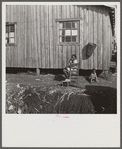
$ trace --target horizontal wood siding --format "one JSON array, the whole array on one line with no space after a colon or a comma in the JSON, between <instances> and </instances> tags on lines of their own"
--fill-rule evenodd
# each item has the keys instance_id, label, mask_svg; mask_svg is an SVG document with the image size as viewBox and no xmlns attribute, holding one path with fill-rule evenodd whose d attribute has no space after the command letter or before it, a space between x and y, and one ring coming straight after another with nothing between
<instances>
[{"instance_id":1,"label":"horizontal wood siding","mask_svg":"<svg viewBox=\"0 0 122 149\"><path fill-rule=\"evenodd\" d=\"M6 66L9 67L37 68L47 68L45 69L54 68L63 68L67 66L70 58L72 54L76 54L77 58L79 62L80 69L91 69L96 68L105 70L109 68L109 64L111 59L112 43L112 36L110 19L109 14L109 9L104 6L90 6L58 5L6 5L6 22L17 22L16 29L16 46L6 46ZM65 45L60 45L59 40L59 23L56 19L79 19L79 44ZM94 43L97 45L94 51L90 57L87 56L87 44L90 42Z\"/></svg>"}]
</instances>

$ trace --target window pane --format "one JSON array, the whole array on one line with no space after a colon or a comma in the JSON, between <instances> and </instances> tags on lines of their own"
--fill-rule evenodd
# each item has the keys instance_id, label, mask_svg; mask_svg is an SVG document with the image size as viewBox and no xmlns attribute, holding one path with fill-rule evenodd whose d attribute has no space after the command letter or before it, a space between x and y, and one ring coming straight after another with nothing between
<instances>
[{"instance_id":1,"label":"window pane","mask_svg":"<svg viewBox=\"0 0 122 149\"><path fill-rule=\"evenodd\" d=\"M9 37L14 37L14 32L10 32L9 35Z\"/></svg>"},{"instance_id":2,"label":"window pane","mask_svg":"<svg viewBox=\"0 0 122 149\"><path fill-rule=\"evenodd\" d=\"M72 36L72 42L76 42L76 36Z\"/></svg>"},{"instance_id":3,"label":"window pane","mask_svg":"<svg viewBox=\"0 0 122 149\"><path fill-rule=\"evenodd\" d=\"M10 26L6 25L6 33L9 33L9 27Z\"/></svg>"},{"instance_id":4,"label":"window pane","mask_svg":"<svg viewBox=\"0 0 122 149\"><path fill-rule=\"evenodd\" d=\"M14 43L14 38L9 38L9 43Z\"/></svg>"},{"instance_id":5,"label":"window pane","mask_svg":"<svg viewBox=\"0 0 122 149\"><path fill-rule=\"evenodd\" d=\"M68 35L70 36L71 34L71 30L65 30L65 35L69 36Z\"/></svg>"},{"instance_id":6,"label":"window pane","mask_svg":"<svg viewBox=\"0 0 122 149\"><path fill-rule=\"evenodd\" d=\"M60 37L60 42L64 42L65 41L65 37Z\"/></svg>"},{"instance_id":7,"label":"window pane","mask_svg":"<svg viewBox=\"0 0 122 149\"><path fill-rule=\"evenodd\" d=\"M77 22L72 22L72 28L77 28Z\"/></svg>"},{"instance_id":8,"label":"window pane","mask_svg":"<svg viewBox=\"0 0 122 149\"><path fill-rule=\"evenodd\" d=\"M60 35L65 35L65 30L60 30Z\"/></svg>"},{"instance_id":9,"label":"window pane","mask_svg":"<svg viewBox=\"0 0 122 149\"><path fill-rule=\"evenodd\" d=\"M66 42L71 42L71 36L66 36Z\"/></svg>"},{"instance_id":10,"label":"window pane","mask_svg":"<svg viewBox=\"0 0 122 149\"><path fill-rule=\"evenodd\" d=\"M10 25L10 32L14 32L14 25Z\"/></svg>"},{"instance_id":11,"label":"window pane","mask_svg":"<svg viewBox=\"0 0 122 149\"><path fill-rule=\"evenodd\" d=\"M72 35L78 35L77 30L72 30Z\"/></svg>"},{"instance_id":12,"label":"window pane","mask_svg":"<svg viewBox=\"0 0 122 149\"><path fill-rule=\"evenodd\" d=\"M67 29L71 29L71 23L70 22L66 22L66 27Z\"/></svg>"}]
</instances>

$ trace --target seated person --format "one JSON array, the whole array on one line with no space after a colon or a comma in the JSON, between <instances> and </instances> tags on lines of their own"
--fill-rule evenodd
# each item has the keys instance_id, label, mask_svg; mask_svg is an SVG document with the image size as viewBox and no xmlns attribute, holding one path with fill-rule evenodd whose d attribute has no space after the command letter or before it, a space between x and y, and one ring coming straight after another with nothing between
<instances>
[{"instance_id":1,"label":"seated person","mask_svg":"<svg viewBox=\"0 0 122 149\"><path fill-rule=\"evenodd\" d=\"M70 75L70 67L73 66L77 68L78 67L74 65L78 64L78 62L76 58L76 55L74 54L72 54L70 61L69 59L69 64L65 69L64 67L63 71L66 77L66 79L69 79Z\"/></svg>"},{"instance_id":2,"label":"seated person","mask_svg":"<svg viewBox=\"0 0 122 149\"><path fill-rule=\"evenodd\" d=\"M91 84L93 81L99 82L98 81L97 74L96 73L96 69L93 69L91 74L89 78Z\"/></svg>"}]
</instances>

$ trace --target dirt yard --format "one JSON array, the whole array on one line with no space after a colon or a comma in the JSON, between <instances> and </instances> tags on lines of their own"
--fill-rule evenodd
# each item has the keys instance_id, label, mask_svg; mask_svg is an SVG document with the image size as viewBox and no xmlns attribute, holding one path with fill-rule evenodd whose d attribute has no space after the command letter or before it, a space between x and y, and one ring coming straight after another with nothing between
<instances>
[{"instance_id":1,"label":"dirt yard","mask_svg":"<svg viewBox=\"0 0 122 149\"><path fill-rule=\"evenodd\" d=\"M69 114L73 113L74 114L94 114L116 113L117 111L117 101L116 95L117 97L116 90L117 89L116 84L117 84L116 75L111 75L105 79L105 77L100 76L98 77L99 81L100 82L95 82L91 84L87 81L87 77L83 76L79 76L79 82L78 86L72 85L68 87L66 86L62 86L62 82L64 78L62 75L54 75L50 74L44 75L42 74L38 75L38 76L32 73L26 74L28 73L21 73L19 74L7 74L6 77L6 113L27 114L31 113L36 114L34 113L41 114L39 113L48 114L48 113L53 114L60 113Z\"/></svg>"}]
</instances>

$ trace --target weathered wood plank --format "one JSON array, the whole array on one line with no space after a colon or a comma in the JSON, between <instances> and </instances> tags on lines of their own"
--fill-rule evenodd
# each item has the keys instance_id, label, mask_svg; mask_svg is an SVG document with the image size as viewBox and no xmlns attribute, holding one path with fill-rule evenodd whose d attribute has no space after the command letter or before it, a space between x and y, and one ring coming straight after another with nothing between
<instances>
[{"instance_id":1,"label":"weathered wood plank","mask_svg":"<svg viewBox=\"0 0 122 149\"><path fill-rule=\"evenodd\" d=\"M39 7L39 19L40 17L39 22L39 24L40 28L39 26L40 33L39 31L40 36L39 34L40 40L38 37L39 42L40 50L39 54L40 52L39 65L41 69L42 67L42 31L41 27L42 29L41 22L42 19L41 16L42 18L41 13L41 8L42 8L40 4Z\"/></svg>"},{"instance_id":2,"label":"weathered wood plank","mask_svg":"<svg viewBox=\"0 0 122 149\"><path fill-rule=\"evenodd\" d=\"M20 28L20 41L21 39L19 50L21 51L21 67L25 67L25 51L24 53L25 48L24 45L25 47L25 42L24 38L23 38L25 34L24 27L24 7L22 4L20 7L20 23L21 21ZM22 50L20 50L20 49L21 49Z\"/></svg>"},{"instance_id":3,"label":"weathered wood plank","mask_svg":"<svg viewBox=\"0 0 122 149\"><path fill-rule=\"evenodd\" d=\"M94 6L94 12L93 10L94 20L94 41L93 39L94 43L95 44L97 45L97 15L98 10L96 6ZM97 69L97 46L96 47L93 54L93 67Z\"/></svg>"},{"instance_id":4,"label":"weathered wood plank","mask_svg":"<svg viewBox=\"0 0 122 149\"><path fill-rule=\"evenodd\" d=\"M67 18L70 18L70 5L66 5L67 7L67 14L66 12Z\"/></svg>"},{"instance_id":5,"label":"weathered wood plank","mask_svg":"<svg viewBox=\"0 0 122 149\"><path fill-rule=\"evenodd\" d=\"M71 15L71 18L74 18L74 6L72 5L69 7L71 8L70 10L71 12L70 11Z\"/></svg>"},{"instance_id":6,"label":"weathered wood plank","mask_svg":"<svg viewBox=\"0 0 122 149\"><path fill-rule=\"evenodd\" d=\"M83 34L86 34L85 44L87 45L89 41L88 42L89 30L89 13L88 6L86 6L85 10L86 8L86 22L85 20L86 26L85 24L86 28L86 33ZM89 61L86 55L85 68L85 69L89 69Z\"/></svg>"},{"instance_id":7,"label":"weathered wood plank","mask_svg":"<svg viewBox=\"0 0 122 149\"><path fill-rule=\"evenodd\" d=\"M45 6L41 5L41 39L42 47L41 45L42 51L42 59L41 57L42 61L42 68L45 68L45 49L44 38L45 40L44 35L45 37L44 28L44 18L45 20L44 15L44 7Z\"/></svg>"},{"instance_id":8,"label":"weathered wood plank","mask_svg":"<svg viewBox=\"0 0 122 149\"><path fill-rule=\"evenodd\" d=\"M93 43L93 33L94 35L93 30L93 10L92 6L89 6L89 42ZM89 58L89 69L93 69L93 53Z\"/></svg>"},{"instance_id":9,"label":"weathered wood plank","mask_svg":"<svg viewBox=\"0 0 122 149\"><path fill-rule=\"evenodd\" d=\"M59 66L59 22L56 22L56 68L60 67ZM60 18L59 15L59 10L60 12L59 7L61 6L57 5L56 8L56 18L59 19Z\"/></svg>"},{"instance_id":10,"label":"weathered wood plank","mask_svg":"<svg viewBox=\"0 0 122 149\"><path fill-rule=\"evenodd\" d=\"M20 7L18 4L16 8L17 8L17 44L18 58L18 67L21 67L21 56L22 58L21 53L22 55L20 48L21 44L20 46L21 41L20 34L21 34L20 25Z\"/></svg>"},{"instance_id":11,"label":"weathered wood plank","mask_svg":"<svg viewBox=\"0 0 122 149\"><path fill-rule=\"evenodd\" d=\"M76 6L74 6L74 18L78 18L78 7Z\"/></svg>"},{"instance_id":12,"label":"weathered wood plank","mask_svg":"<svg viewBox=\"0 0 122 149\"><path fill-rule=\"evenodd\" d=\"M103 49L102 62L102 69L105 70L107 69L106 65L107 59L106 55L107 49L107 34L108 30L107 32L107 28L106 24L107 26L106 19L106 12L104 7L103 9L103 30L102 34L103 44Z\"/></svg>"},{"instance_id":13,"label":"weathered wood plank","mask_svg":"<svg viewBox=\"0 0 122 149\"><path fill-rule=\"evenodd\" d=\"M41 60L40 47L41 49L40 42L40 7L41 6L37 5L37 48L38 62L38 68L41 68L40 62Z\"/></svg>"},{"instance_id":14,"label":"weathered wood plank","mask_svg":"<svg viewBox=\"0 0 122 149\"><path fill-rule=\"evenodd\" d=\"M63 46L63 68L67 67L66 66L66 60L67 62L66 58L67 50L67 46Z\"/></svg>"},{"instance_id":15,"label":"weathered wood plank","mask_svg":"<svg viewBox=\"0 0 122 149\"><path fill-rule=\"evenodd\" d=\"M98 19L97 30L97 64L98 62L97 67L98 69L102 69L102 11L100 5L98 8L98 14L97 21Z\"/></svg>"},{"instance_id":16,"label":"weathered wood plank","mask_svg":"<svg viewBox=\"0 0 122 149\"><path fill-rule=\"evenodd\" d=\"M62 64L63 64L63 47L60 44L58 53L59 55L58 55L59 63L58 62L59 66L58 66L59 68L63 68L63 65ZM60 19L62 18L62 5L59 5L59 14L58 14L58 17ZM58 34L59 34L59 30L58 30ZM59 25L59 24L58 24ZM58 37L59 38L59 37ZM59 39L58 39L59 40Z\"/></svg>"},{"instance_id":17,"label":"weathered wood plank","mask_svg":"<svg viewBox=\"0 0 122 149\"><path fill-rule=\"evenodd\" d=\"M53 5L52 11L53 9L52 14L53 17L52 18L53 32L53 68L56 68L56 51L57 51L56 47L57 49L56 45L57 41L56 43L57 35L56 37L57 33L56 35L57 28L56 30L57 25L56 27L56 20L55 22L56 18L56 12L57 14L56 9L56 5Z\"/></svg>"},{"instance_id":18,"label":"weathered wood plank","mask_svg":"<svg viewBox=\"0 0 122 149\"><path fill-rule=\"evenodd\" d=\"M59 66L57 67L62 68L63 68L63 46L59 46L59 54L58 52L59 56Z\"/></svg>"},{"instance_id":19,"label":"weathered wood plank","mask_svg":"<svg viewBox=\"0 0 122 149\"><path fill-rule=\"evenodd\" d=\"M17 36L16 31L16 25L15 27L15 44L13 52L13 67L17 67L17 47L16 40ZM16 22L16 18L17 20L16 15L16 5L13 5L13 22Z\"/></svg>"},{"instance_id":20,"label":"weathered wood plank","mask_svg":"<svg viewBox=\"0 0 122 149\"><path fill-rule=\"evenodd\" d=\"M108 59L107 57L108 61L108 65L107 63L109 69L110 63L110 18L108 12L107 14L107 21L108 27L107 25L108 34L108 38L107 36L108 40Z\"/></svg>"},{"instance_id":21,"label":"weathered wood plank","mask_svg":"<svg viewBox=\"0 0 122 149\"><path fill-rule=\"evenodd\" d=\"M67 64L69 64L69 60L71 59L72 51L71 53L72 47L73 46L68 46L67 51L68 54L67 59L68 60Z\"/></svg>"},{"instance_id":22,"label":"weathered wood plank","mask_svg":"<svg viewBox=\"0 0 122 149\"><path fill-rule=\"evenodd\" d=\"M52 22L53 24L52 20L53 16L52 15L52 7L53 6L49 5L49 30L50 34L49 32L50 38L50 68L53 68L53 25Z\"/></svg>"},{"instance_id":23,"label":"weathered wood plank","mask_svg":"<svg viewBox=\"0 0 122 149\"><path fill-rule=\"evenodd\" d=\"M83 69L83 57L82 59L83 53L82 55L83 47L83 11L82 7L79 7L79 17L81 18L80 23L80 63L79 61L80 65L80 68Z\"/></svg>"},{"instance_id":24,"label":"weathered wood plank","mask_svg":"<svg viewBox=\"0 0 122 149\"><path fill-rule=\"evenodd\" d=\"M33 39L34 42L33 45L34 43L33 47L33 51L35 56L34 59L34 68L38 68L38 61L37 48L37 26L36 28L37 20L37 12L36 14L37 8L36 7L38 6L34 5L33 8L33 32L34 30Z\"/></svg>"},{"instance_id":25,"label":"weathered wood plank","mask_svg":"<svg viewBox=\"0 0 122 149\"><path fill-rule=\"evenodd\" d=\"M86 64L87 61L86 56L86 52L87 38L87 29L86 22L87 20L86 16L87 18L86 12L87 14L86 6L84 6L83 9L83 69L86 69L87 65Z\"/></svg>"}]
</instances>

